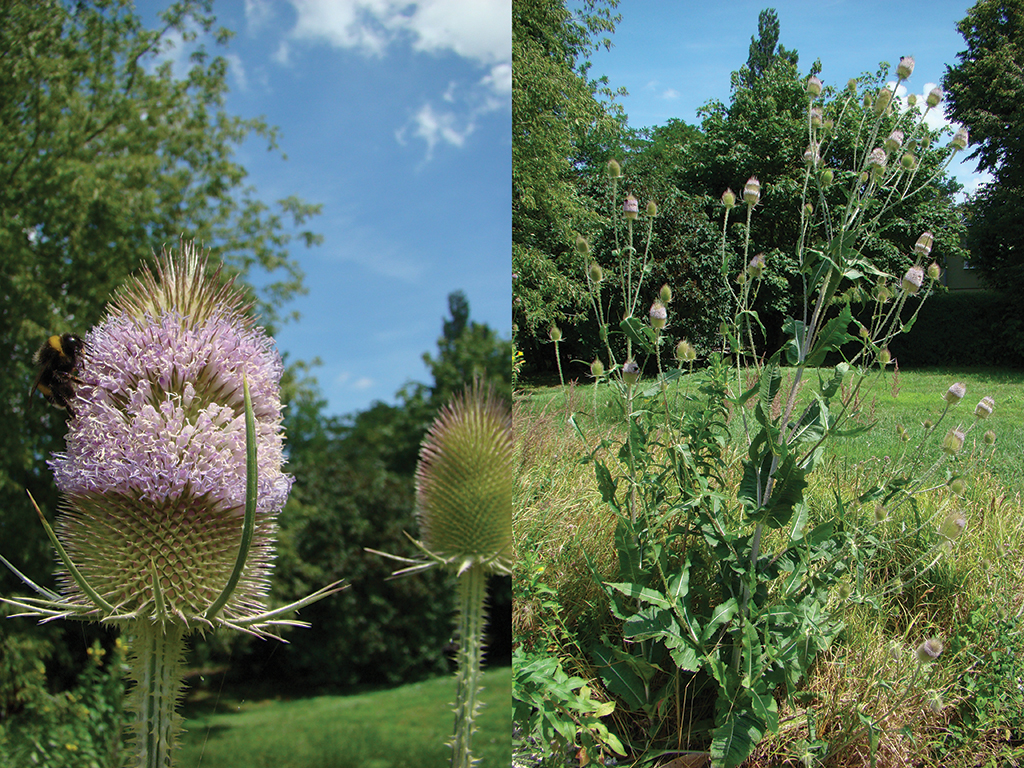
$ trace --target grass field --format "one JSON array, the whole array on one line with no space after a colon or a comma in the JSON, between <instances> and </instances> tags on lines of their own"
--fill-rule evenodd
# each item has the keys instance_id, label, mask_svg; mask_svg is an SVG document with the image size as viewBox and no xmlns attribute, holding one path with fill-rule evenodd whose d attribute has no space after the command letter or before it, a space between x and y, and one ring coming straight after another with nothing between
<instances>
[{"instance_id":1,"label":"grass field","mask_svg":"<svg viewBox=\"0 0 1024 768\"><path fill-rule=\"evenodd\" d=\"M860 435L830 441L824 462L815 472L806 497L817 520L835 513L836 490L847 500L845 511L853 524L870 526L874 504L849 504L864 488L899 462L938 467L913 508L906 504L872 531L882 543L875 573L901 574L908 563L935 552L933 528L953 509L967 518L965 533L902 595L865 583L863 593L831 605L845 625L835 644L820 657L802 687L806 707L780 701L780 731L768 736L745 767L797 766L794 756L811 743L810 722L813 714L819 746L814 766L995 766L1023 764L1024 736L1024 662L1020 615L1024 597L1024 501L1024 372L993 370L894 370L882 374L860 403L859 423L876 425ZM616 573L615 517L601 500L592 465L583 460L603 438L623 434L622 406L609 386L586 384L567 390L557 386L522 387L515 411L519 477L513 506L517 580L532 579L544 591L520 597L514 607L513 633L535 647L555 648L567 671L585 678L600 693L601 675L586 651L593 638L621 631L587 562L604 574ZM992 415L969 432L962 451L952 459L943 458L940 444L947 429L975 424L974 407L986 395L996 402ZM925 636L943 637L947 649L924 683L907 658ZM611 725L621 734L642 733L654 721L618 703ZM967 393L925 440L926 421L937 422L946 405L942 397L953 382L964 382ZM728 427L736 438L742 433L742 420L733 413ZM696 378L682 377L681 393L696 390ZM861 716L867 714L882 726L870 734ZM996 435L995 446L984 445L981 435L990 428ZM954 492L947 481L961 476L966 488ZM614 448L598 454L616 468ZM733 454L733 472L745 456L742 448ZM913 531L923 523L926 528L920 540ZM766 535L766 551L777 543Z\"/></svg>"},{"instance_id":2,"label":"grass field","mask_svg":"<svg viewBox=\"0 0 1024 768\"><path fill-rule=\"evenodd\" d=\"M187 768L444 768L451 763L451 751L445 744L451 734L454 718L451 707L455 694L455 683L453 675L389 690L349 696L323 696L291 700L234 700L228 697L220 699L217 713L209 714L186 707L186 733L175 765ZM478 718L479 729L473 740L474 755L480 758L479 768L504 768L511 764L510 702L511 698L511 668L499 668L483 673L483 708Z\"/></svg>"}]
</instances>

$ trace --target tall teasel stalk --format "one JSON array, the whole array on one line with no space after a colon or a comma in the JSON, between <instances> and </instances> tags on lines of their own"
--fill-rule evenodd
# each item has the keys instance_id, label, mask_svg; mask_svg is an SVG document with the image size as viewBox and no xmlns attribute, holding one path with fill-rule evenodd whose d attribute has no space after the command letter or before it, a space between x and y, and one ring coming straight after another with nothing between
<instances>
[{"instance_id":1,"label":"tall teasel stalk","mask_svg":"<svg viewBox=\"0 0 1024 768\"><path fill-rule=\"evenodd\" d=\"M63 565L57 593L38 586L2 560L41 596L3 600L44 621L65 618L100 622L121 627L128 640L131 688L127 702L133 717L133 764L145 768L169 768L182 720L175 710L183 690L185 640L190 633L224 627L268 638L281 625L308 626L286 615L343 588L336 582L299 601L272 611L266 609L277 515L286 501L293 479L284 473L279 384L283 366L272 340L253 322L240 290L207 273L207 260L192 244L183 242L177 255L164 251L155 267L116 293L103 320L86 337L66 451L49 460L63 501L55 532L35 507Z\"/></svg>"},{"instance_id":2,"label":"tall teasel stalk","mask_svg":"<svg viewBox=\"0 0 1024 768\"><path fill-rule=\"evenodd\" d=\"M470 768L473 764L471 742L479 700L485 609L486 577L492 573L511 574L512 533L513 445L510 409L490 390L477 381L443 407L423 441L416 473L417 516L423 540L415 542L428 559L415 561L378 553L414 564L395 575L441 566L454 571L458 577L457 620L459 647L452 764L453 768Z\"/></svg>"}]
</instances>

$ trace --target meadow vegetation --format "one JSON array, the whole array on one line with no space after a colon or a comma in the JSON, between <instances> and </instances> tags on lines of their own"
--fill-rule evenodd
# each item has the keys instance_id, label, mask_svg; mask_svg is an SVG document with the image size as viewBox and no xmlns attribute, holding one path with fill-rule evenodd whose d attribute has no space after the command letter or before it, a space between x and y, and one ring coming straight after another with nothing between
<instances>
[{"instance_id":1,"label":"meadow vegetation","mask_svg":"<svg viewBox=\"0 0 1024 768\"><path fill-rule=\"evenodd\" d=\"M887 543L869 562L870 577L830 597L829 608L843 623L834 643L819 656L792 697L779 701L779 730L767 736L749 759L749 766L797 764L802 755L812 755L816 764L850 766L870 764L873 755L878 765L1007 765L1024 757L1024 661L1017 620L1024 600L1024 556L1017 544L1024 535L1020 478L1024 373L999 370L887 371L862 415L879 426L855 437L833 441L807 493L813 521L835 514L835 494L855 499L903 455L926 420L935 419L944 406L941 395L954 380L965 383L968 396L951 417L971 421L970 398L990 394L998 405L987 423L999 436L992 447L974 439L925 493L874 527L874 503L845 510L852 526L868 521ZM613 386L591 384L523 388L515 404L517 479L514 526L516 562L513 632L521 649L554 651L566 672L586 682L595 701L617 701L607 682L608 672L591 654L597 640L622 631L601 581L617 576L616 514L603 500L591 459L593 445L623 429ZM677 738L664 738L648 756L700 750L700 724L679 710ZM619 707L606 719L613 734L644 734L658 714ZM963 513L968 526L936 563L921 558L934 550L947 510ZM925 667L916 663L915 648L933 635L946 645L938 663ZM900 591L893 591L890 577L916 565L921 575ZM735 490L743 466L737 451L726 474ZM907 536L923 519L930 523L920 536ZM905 425L912 441L904 441L895 425ZM741 421L732 414L727 425L735 431ZM950 487L960 477L964 487Z\"/></svg>"}]
</instances>

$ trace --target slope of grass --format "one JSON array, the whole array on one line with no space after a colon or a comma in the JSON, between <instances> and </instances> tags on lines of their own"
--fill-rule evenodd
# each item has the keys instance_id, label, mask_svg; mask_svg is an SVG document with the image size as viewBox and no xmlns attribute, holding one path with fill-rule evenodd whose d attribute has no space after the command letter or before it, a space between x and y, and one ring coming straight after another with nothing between
<instances>
[{"instance_id":1,"label":"slope of grass","mask_svg":"<svg viewBox=\"0 0 1024 768\"><path fill-rule=\"evenodd\" d=\"M221 700L220 707L231 712L218 714L186 714L186 732L175 764L183 768L407 768L444 768L451 763L451 750L446 745L453 727L452 703L455 697L455 676L434 679L389 690L349 696L321 696L287 701L269 700ZM499 668L483 673L483 704L473 745L481 768L509 766L511 759L511 668Z\"/></svg>"}]
</instances>

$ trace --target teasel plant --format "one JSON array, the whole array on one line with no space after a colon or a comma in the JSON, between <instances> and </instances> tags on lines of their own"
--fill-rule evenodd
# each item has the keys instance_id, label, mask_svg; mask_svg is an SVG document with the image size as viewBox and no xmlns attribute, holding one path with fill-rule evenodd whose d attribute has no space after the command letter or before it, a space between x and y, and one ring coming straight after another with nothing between
<instances>
[{"instance_id":1,"label":"teasel plant","mask_svg":"<svg viewBox=\"0 0 1024 768\"><path fill-rule=\"evenodd\" d=\"M421 444L416 474L417 518L422 540L412 540L423 556L415 560L373 550L368 551L408 564L393 576L402 576L435 567L447 569L457 576L457 685L454 734L452 740L452 768L469 768L475 764L470 745L479 708L480 681L486 620L485 601L487 577L492 574L511 575L513 463L512 421L510 408L489 388L477 379L443 406Z\"/></svg>"},{"instance_id":2,"label":"teasel plant","mask_svg":"<svg viewBox=\"0 0 1024 768\"><path fill-rule=\"evenodd\" d=\"M48 460L62 498L55 531L29 495L62 566L56 591L35 584L4 557L0 560L40 596L2 598L7 603L44 622L69 618L119 627L128 644L130 685L127 707L131 715L131 764L143 768L170 768L183 720L176 710L182 694L186 637L222 628L278 640L281 627L309 625L290 617L298 610L345 588L337 581L296 602L271 610L267 606L278 512L283 508L294 478L284 473L280 386L283 364L273 342L254 321L242 292L216 270L208 274L208 258L194 243L182 241L177 253L164 249L155 266L116 291L101 322L88 333L76 376L74 407L64 451Z\"/></svg>"}]
</instances>

